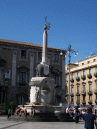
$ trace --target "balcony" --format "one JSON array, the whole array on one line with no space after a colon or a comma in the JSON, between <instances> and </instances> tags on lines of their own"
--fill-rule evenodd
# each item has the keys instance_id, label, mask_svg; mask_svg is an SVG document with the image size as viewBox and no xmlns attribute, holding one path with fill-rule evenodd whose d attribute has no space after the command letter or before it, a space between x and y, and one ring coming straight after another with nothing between
<instances>
[{"instance_id":1,"label":"balcony","mask_svg":"<svg viewBox=\"0 0 97 129\"><path fill-rule=\"evenodd\" d=\"M88 91L88 95L92 95L93 94L92 91Z\"/></svg>"},{"instance_id":2,"label":"balcony","mask_svg":"<svg viewBox=\"0 0 97 129\"><path fill-rule=\"evenodd\" d=\"M90 79L93 77L91 76L93 75L89 74L86 76Z\"/></svg>"},{"instance_id":3,"label":"balcony","mask_svg":"<svg viewBox=\"0 0 97 129\"><path fill-rule=\"evenodd\" d=\"M74 95L74 93L72 93L69 95L73 97Z\"/></svg>"},{"instance_id":4,"label":"balcony","mask_svg":"<svg viewBox=\"0 0 97 129\"><path fill-rule=\"evenodd\" d=\"M69 81L73 83L74 81L73 77L72 79Z\"/></svg>"},{"instance_id":5,"label":"balcony","mask_svg":"<svg viewBox=\"0 0 97 129\"><path fill-rule=\"evenodd\" d=\"M97 72L95 72L94 75L97 79Z\"/></svg>"},{"instance_id":6,"label":"balcony","mask_svg":"<svg viewBox=\"0 0 97 129\"><path fill-rule=\"evenodd\" d=\"M82 91L83 92L81 93L84 97L86 95L86 91Z\"/></svg>"},{"instance_id":7,"label":"balcony","mask_svg":"<svg viewBox=\"0 0 97 129\"><path fill-rule=\"evenodd\" d=\"M68 96L68 93L66 93L65 96Z\"/></svg>"},{"instance_id":8,"label":"balcony","mask_svg":"<svg viewBox=\"0 0 97 129\"><path fill-rule=\"evenodd\" d=\"M76 81L80 81L80 77L76 77Z\"/></svg>"},{"instance_id":9,"label":"balcony","mask_svg":"<svg viewBox=\"0 0 97 129\"><path fill-rule=\"evenodd\" d=\"M80 93L78 92L76 92L76 96L80 96Z\"/></svg>"},{"instance_id":10,"label":"balcony","mask_svg":"<svg viewBox=\"0 0 97 129\"><path fill-rule=\"evenodd\" d=\"M82 80L86 80L86 76L84 75L82 76L81 77Z\"/></svg>"},{"instance_id":11,"label":"balcony","mask_svg":"<svg viewBox=\"0 0 97 129\"><path fill-rule=\"evenodd\" d=\"M85 83L83 79L82 84L85 85L86 83L86 81Z\"/></svg>"},{"instance_id":12,"label":"balcony","mask_svg":"<svg viewBox=\"0 0 97 129\"><path fill-rule=\"evenodd\" d=\"M88 100L88 103L91 104L92 104L92 100Z\"/></svg>"},{"instance_id":13,"label":"balcony","mask_svg":"<svg viewBox=\"0 0 97 129\"><path fill-rule=\"evenodd\" d=\"M97 82L97 78L96 77L95 82Z\"/></svg>"},{"instance_id":14,"label":"balcony","mask_svg":"<svg viewBox=\"0 0 97 129\"><path fill-rule=\"evenodd\" d=\"M65 99L65 103L68 103L68 101L69 100Z\"/></svg>"},{"instance_id":15,"label":"balcony","mask_svg":"<svg viewBox=\"0 0 97 129\"><path fill-rule=\"evenodd\" d=\"M97 106L97 99L95 99L95 102Z\"/></svg>"},{"instance_id":16,"label":"balcony","mask_svg":"<svg viewBox=\"0 0 97 129\"><path fill-rule=\"evenodd\" d=\"M97 89L94 89L94 93L97 94Z\"/></svg>"},{"instance_id":17,"label":"balcony","mask_svg":"<svg viewBox=\"0 0 97 129\"><path fill-rule=\"evenodd\" d=\"M74 104L74 101L69 102L72 104Z\"/></svg>"},{"instance_id":18,"label":"balcony","mask_svg":"<svg viewBox=\"0 0 97 129\"><path fill-rule=\"evenodd\" d=\"M74 85L75 84L71 84L72 88Z\"/></svg>"},{"instance_id":19,"label":"balcony","mask_svg":"<svg viewBox=\"0 0 97 129\"><path fill-rule=\"evenodd\" d=\"M86 104L86 100L82 100L82 103L85 104Z\"/></svg>"},{"instance_id":20,"label":"balcony","mask_svg":"<svg viewBox=\"0 0 97 129\"><path fill-rule=\"evenodd\" d=\"M80 104L80 100L78 100L77 99L76 104Z\"/></svg>"}]
</instances>

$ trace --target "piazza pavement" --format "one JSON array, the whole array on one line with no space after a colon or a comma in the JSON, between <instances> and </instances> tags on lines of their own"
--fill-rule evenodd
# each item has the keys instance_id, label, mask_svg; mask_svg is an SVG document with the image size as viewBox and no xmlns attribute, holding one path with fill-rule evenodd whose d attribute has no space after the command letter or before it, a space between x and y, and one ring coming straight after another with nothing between
<instances>
[{"instance_id":1,"label":"piazza pavement","mask_svg":"<svg viewBox=\"0 0 97 129\"><path fill-rule=\"evenodd\" d=\"M80 120L78 124L77 124L74 122L34 122L20 121L14 121L10 120L10 122L7 118L7 116L0 116L0 129L84 129L84 124L83 120Z\"/></svg>"}]
</instances>

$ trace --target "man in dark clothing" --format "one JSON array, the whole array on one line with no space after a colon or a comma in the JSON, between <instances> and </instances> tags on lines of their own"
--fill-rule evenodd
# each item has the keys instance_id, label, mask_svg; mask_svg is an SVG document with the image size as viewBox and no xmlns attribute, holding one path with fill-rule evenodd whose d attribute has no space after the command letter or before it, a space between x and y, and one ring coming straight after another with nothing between
<instances>
[{"instance_id":1,"label":"man in dark clothing","mask_svg":"<svg viewBox=\"0 0 97 129\"><path fill-rule=\"evenodd\" d=\"M92 114L92 109L93 108L89 107L87 109L87 113L89 114L85 114L83 120L84 118L85 128L88 129L94 129L94 123L96 127L96 129L97 129L96 118L94 114Z\"/></svg>"}]
</instances>

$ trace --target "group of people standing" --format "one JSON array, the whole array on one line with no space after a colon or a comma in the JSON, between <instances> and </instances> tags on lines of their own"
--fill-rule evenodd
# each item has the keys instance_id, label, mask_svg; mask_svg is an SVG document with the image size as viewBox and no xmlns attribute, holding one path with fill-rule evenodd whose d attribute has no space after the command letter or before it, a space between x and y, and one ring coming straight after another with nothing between
<instances>
[{"instance_id":1,"label":"group of people standing","mask_svg":"<svg viewBox=\"0 0 97 129\"><path fill-rule=\"evenodd\" d=\"M96 117L92 112L92 108L90 107L87 108L87 112L84 108L82 112L79 111L77 106L76 108L75 106L75 108L73 111L72 108L68 107L68 110L67 108L66 111L67 113L67 109L69 113L71 114L69 115L75 118L75 123L78 123L79 122L79 118L82 117L84 121L84 128L89 129L94 129L94 124L96 128L97 129L97 126Z\"/></svg>"}]
</instances>

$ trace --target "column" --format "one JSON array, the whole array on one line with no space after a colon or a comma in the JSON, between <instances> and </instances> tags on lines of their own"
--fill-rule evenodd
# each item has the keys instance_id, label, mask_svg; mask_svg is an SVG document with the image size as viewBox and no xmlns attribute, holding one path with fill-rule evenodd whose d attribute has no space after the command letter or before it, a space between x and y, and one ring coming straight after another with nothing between
<instances>
[{"instance_id":1,"label":"column","mask_svg":"<svg viewBox=\"0 0 97 129\"><path fill-rule=\"evenodd\" d=\"M16 50L13 50L13 54L12 63L12 83L11 81L12 86L15 86L16 82L16 64L17 52Z\"/></svg>"},{"instance_id":2,"label":"column","mask_svg":"<svg viewBox=\"0 0 97 129\"><path fill-rule=\"evenodd\" d=\"M33 76L34 76L34 53L32 54L31 52L30 55L30 81Z\"/></svg>"}]
</instances>

